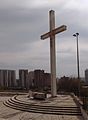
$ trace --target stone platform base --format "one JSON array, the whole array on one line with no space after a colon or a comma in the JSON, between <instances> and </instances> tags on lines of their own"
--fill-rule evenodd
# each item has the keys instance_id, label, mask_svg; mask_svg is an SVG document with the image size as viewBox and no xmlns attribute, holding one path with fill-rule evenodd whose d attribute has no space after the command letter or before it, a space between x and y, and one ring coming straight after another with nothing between
<instances>
[{"instance_id":1,"label":"stone platform base","mask_svg":"<svg viewBox=\"0 0 88 120\"><path fill-rule=\"evenodd\" d=\"M79 108L76 103L75 103L73 98L69 95L57 95L57 97L53 98L49 97L45 100L31 100L31 99L26 96L28 95L16 95L18 96L13 96L13 97L9 99L4 101L4 105L3 105L5 109L3 110L2 108L1 113L1 118L8 120L83 120L83 118ZM7 118L8 116L8 119Z\"/></svg>"}]
</instances>

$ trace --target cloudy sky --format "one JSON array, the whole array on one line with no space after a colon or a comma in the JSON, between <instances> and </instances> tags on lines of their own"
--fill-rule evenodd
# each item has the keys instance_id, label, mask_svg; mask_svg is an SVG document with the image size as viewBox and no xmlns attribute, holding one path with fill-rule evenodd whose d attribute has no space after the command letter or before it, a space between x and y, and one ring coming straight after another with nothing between
<instances>
[{"instance_id":1,"label":"cloudy sky","mask_svg":"<svg viewBox=\"0 0 88 120\"><path fill-rule=\"evenodd\" d=\"M74 33L79 32L79 44L80 66L80 76L83 77L84 75L84 70L88 68L88 0L0 0L0 69L12 69L16 70L21 69L29 69L29 71L36 69L43 69L47 72L50 72L50 57L49 53L50 53L49 39L47 39L43 41L39 37L44 33L49 31L49 10L55 10L56 23L56 27L63 25L67 25L67 31L64 32L57 35L56 36L56 56L57 76L60 76L59 77L64 75L69 76L77 76L76 54L76 38L72 36Z\"/></svg>"}]
</instances>

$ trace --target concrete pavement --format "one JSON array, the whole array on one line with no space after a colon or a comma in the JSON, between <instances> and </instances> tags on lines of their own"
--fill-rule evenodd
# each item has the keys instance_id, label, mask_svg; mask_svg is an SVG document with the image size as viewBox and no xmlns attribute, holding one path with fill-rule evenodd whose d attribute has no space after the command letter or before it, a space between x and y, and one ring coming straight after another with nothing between
<instances>
[{"instance_id":1,"label":"concrete pavement","mask_svg":"<svg viewBox=\"0 0 88 120\"><path fill-rule=\"evenodd\" d=\"M83 120L82 116L65 115L58 115L46 114L34 113L30 112L26 112L18 110L13 109L5 106L3 103L4 101L10 98L11 97L0 97L0 120ZM38 105L45 105L49 106L47 105L51 106L49 105L58 106L64 106L62 107L67 106L73 106L73 107L77 106L73 99L70 95L58 95L58 97L54 98L50 98L45 101L38 101L34 100L34 101L29 99L28 97L27 99L27 95L18 95L17 98L18 99L22 101L25 101L27 103L33 102Z\"/></svg>"}]
</instances>

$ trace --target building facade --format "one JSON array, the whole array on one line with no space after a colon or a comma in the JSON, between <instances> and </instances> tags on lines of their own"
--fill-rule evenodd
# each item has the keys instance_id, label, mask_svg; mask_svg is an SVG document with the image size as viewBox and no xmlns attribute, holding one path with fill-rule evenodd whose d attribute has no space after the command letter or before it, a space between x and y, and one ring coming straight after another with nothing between
<instances>
[{"instance_id":1,"label":"building facade","mask_svg":"<svg viewBox=\"0 0 88 120\"><path fill-rule=\"evenodd\" d=\"M8 87L15 87L16 85L16 74L15 70L8 70Z\"/></svg>"},{"instance_id":2,"label":"building facade","mask_svg":"<svg viewBox=\"0 0 88 120\"><path fill-rule=\"evenodd\" d=\"M28 74L27 81L26 80L27 84L27 89L30 89L34 87L34 71L30 71Z\"/></svg>"},{"instance_id":3,"label":"building facade","mask_svg":"<svg viewBox=\"0 0 88 120\"><path fill-rule=\"evenodd\" d=\"M34 73L34 87L37 88L43 89L51 86L51 77L50 73L44 73L44 70L35 70Z\"/></svg>"},{"instance_id":4,"label":"building facade","mask_svg":"<svg viewBox=\"0 0 88 120\"><path fill-rule=\"evenodd\" d=\"M34 85L36 88L40 88L43 87L44 83L43 85L44 81L44 70L35 70L34 73Z\"/></svg>"},{"instance_id":5,"label":"building facade","mask_svg":"<svg viewBox=\"0 0 88 120\"><path fill-rule=\"evenodd\" d=\"M19 87L23 88L27 88L27 84L28 74L28 70L26 69L20 69L19 72Z\"/></svg>"},{"instance_id":6,"label":"building facade","mask_svg":"<svg viewBox=\"0 0 88 120\"><path fill-rule=\"evenodd\" d=\"M3 87L4 86L3 77L3 70L0 70L0 87Z\"/></svg>"},{"instance_id":7,"label":"building facade","mask_svg":"<svg viewBox=\"0 0 88 120\"><path fill-rule=\"evenodd\" d=\"M51 87L51 74L49 73L44 73L44 87Z\"/></svg>"},{"instance_id":8,"label":"building facade","mask_svg":"<svg viewBox=\"0 0 88 120\"><path fill-rule=\"evenodd\" d=\"M5 87L3 88L8 87L15 87L16 83L16 75L15 70L0 70L0 87Z\"/></svg>"},{"instance_id":9,"label":"building facade","mask_svg":"<svg viewBox=\"0 0 88 120\"><path fill-rule=\"evenodd\" d=\"M85 81L88 85L88 69L86 69L85 72Z\"/></svg>"},{"instance_id":10,"label":"building facade","mask_svg":"<svg viewBox=\"0 0 88 120\"><path fill-rule=\"evenodd\" d=\"M14 70L5 70L7 69L3 70L1 68L0 73L0 87L7 88L17 88L15 87L19 88L28 89L34 88L43 89L49 87L50 87L51 83L51 77L50 73L44 73L44 70L36 69L38 70L30 71L29 73L27 69L20 69L19 72L19 79L16 80L16 71Z\"/></svg>"},{"instance_id":11,"label":"building facade","mask_svg":"<svg viewBox=\"0 0 88 120\"><path fill-rule=\"evenodd\" d=\"M8 70L0 70L0 86L3 87L7 87L8 85Z\"/></svg>"}]
</instances>

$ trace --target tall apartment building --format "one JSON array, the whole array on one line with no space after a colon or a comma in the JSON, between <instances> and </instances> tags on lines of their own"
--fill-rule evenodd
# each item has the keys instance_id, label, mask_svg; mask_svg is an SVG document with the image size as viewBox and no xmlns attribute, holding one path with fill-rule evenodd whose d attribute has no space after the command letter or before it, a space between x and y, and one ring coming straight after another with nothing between
<instances>
[{"instance_id":1,"label":"tall apartment building","mask_svg":"<svg viewBox=\"0 0 88 120\"><path fill-rule=\"evenodd\" d=\"M85 81L88 85L88 69L86 69L85 72Z\"/></svg>"},{"instance_id":2,"label":"tall apartment building","mask_svg":"<svg viewBox=\"0 0 88 120\"><path fill-rule=\"evenodd\" d=\"M3 79L3 72L4 71L0 70L0 85L1 87L4 86Z\"/></svg>"},{"instance_id":3,"label":"tall apartment building","mask_svg":"<svg viewBox=\"0 0 88 120\"><path fill-rule=\"evenodd\" d=\"M8 70L0 70L0 86L3 87L7 87L8 85Z\"/></svg>"},{"instance_id":4,"label":"tall apartment building","mask_svg":"<svg viewBox=\"0 0 88 120\"><path fill-rule=\"evenodd\" d=\"M34 71L30 71L28 74L27 81L26 80L27 85L27 89L29 89L33 87L34 87Z\"/></svg>"},{"instance_id":5,"label":"tall apartment building","mask_svg":"<svg viewBox=\"0 0 88 120\"><path fill-rule=\"evenodd\" d=\"M15 70L8 70L8 87L15 87L16 85L16 74Z\"/></svg>"},{"instance_id":6,"label":"tall apartment building","mask_svg":"<svg viewBox=\"0 0 88 120\"><path fill-rule=\"evenodd\" d=\"M3 79L4 87L8 87L8 70L3 70Z\"/></svg>"},{"instance_id":7,"label":"tall apartment building","mask_svg":"<svg viewBox=\"0 0 88 120\"><path fill-rule=\"evenodd\" d=\"M27 88L27 82L28 74L28 70L26 69L20 69L19 72L19 87L23 88Z\"/></svg>"},{"instance_id":8,"label":"tall apartment building","mask_svg":"<svg viewBox=\"0 0 88 120\"><path fill-rule=\"evenodd\" d=\"M36 88L40 88L44 86L44 70L35 70L34 73L34 85Z\"/></svg>"},{"instance_id":9,"label":"tall apartment building","mask_svg":"<svg viewBox=\"0 0 88 120\"><path fill-rule=\"evenodd\" d=\"M51 85L51 74L49 73L44 73L44 86L46 87L50 87Z\"/></svg>"},{"instance_id":10,"label":"tall apartment building","mask_svg":"<svg viewBox=\"0 0 88 120\"><path fill-rule=\"evenodd\" d=\"M34 87L39 88L43 88L52 86L51 85L51 77L50 73L44 73L44 70L35 70L34 73Z\"/></svg>"},{"instance_id":11,"label":"tall apartment building","mask_svg":"<svg viewBox=\"0 0 88 120\"><path fill-rule=\"evenodd\" d=\"M14 87L16 83L16 77L15 70L0 70L0 86L3 87Z\"/></svg>"}]
</instances>

